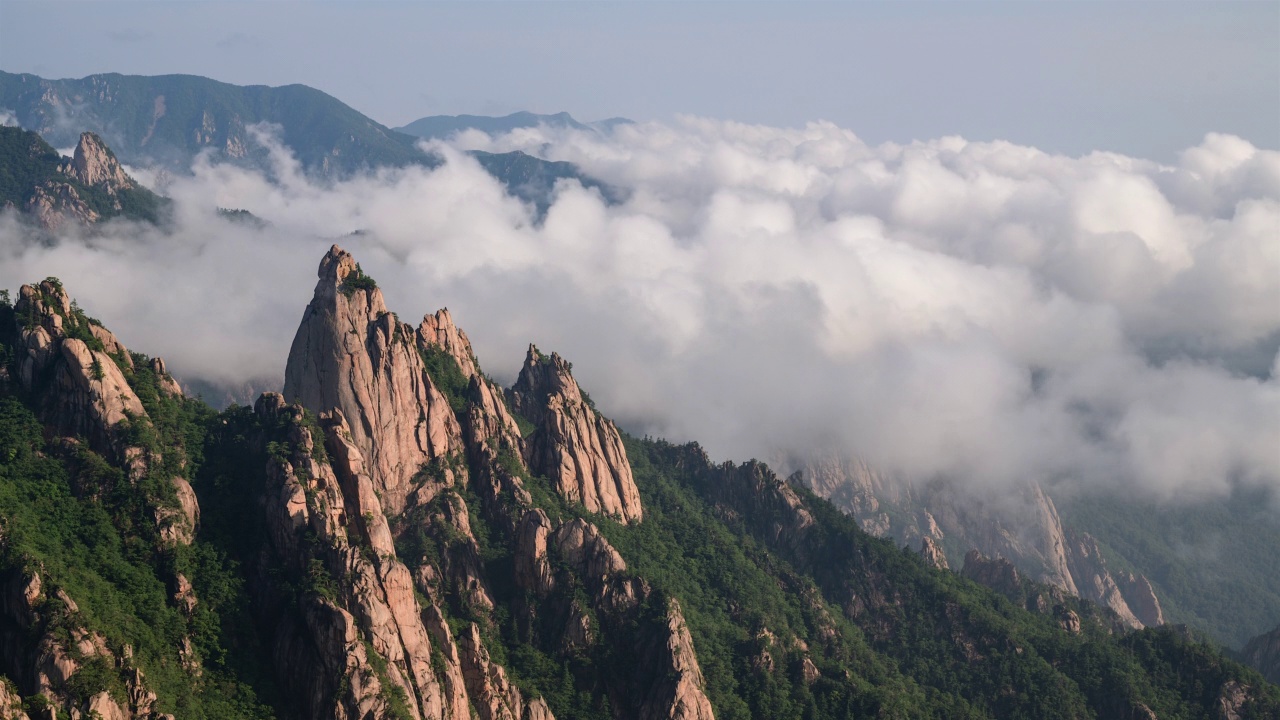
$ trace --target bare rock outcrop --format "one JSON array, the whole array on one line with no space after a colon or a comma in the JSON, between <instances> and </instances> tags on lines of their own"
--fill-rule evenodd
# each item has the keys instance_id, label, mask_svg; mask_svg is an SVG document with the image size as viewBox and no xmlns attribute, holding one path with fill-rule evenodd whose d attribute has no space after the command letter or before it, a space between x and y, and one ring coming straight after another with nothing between
<instances>
[{"instance_id":1,"label":"bare rock outcrop","mask_svg":"<svg viewBox=\"0 0 1280 720\"><path fill-rule=\"evenodd\" d=\"M286 369L284 396L317 414L338 410L348 419L351 440L367 460L370 475L388 513L399 514L418 483L415 478L426 463L462 450L461 428L447 399L435 386L418 351L415 332L387 310L381 291L364 275L350 254L335 245L321 261L314 295L293 341ZM430 500L430 491L420 500Z\"/></svg>"},{"instance_id":2,"label":"bare rock outcrop","mask_svg":"<svg viewBox=\"0 0 1280 720\"><path fill-rule=\"evenodd\" d=\"M510 394L514 408L536 426L526 445L526 459L530 469L549 478L559 493L569 501L582 504L588 511L606 514L627 522L640 521L643 514L639 495L620 435L614 425L590 405L572 376L570 365L558 355L544 356L531 344L522 370Z\"/></svg>"},{"instance_id":3,"label":"bare rock outcrop","mask_svg":"<svg viewBox=\"0 0 1280 720\"><path fill-rule=\"evenodd\" d=\"M667 623L667 633L665 645L658 651L659 661L665 672L667 679L652 690L640 713L641 720L714 720L713 710L705 694L703 678L688 630L678 601L672 598L668 600L666 619Z\"/></svg>"},{"instance_id":4,"label":"bare rock outcrop","mask_svg":"<svg viewBox=\"0 0 1280 720\"><path fill-rule=\"evenodd\" d=\"M540 698L527 702L519 690L507 677L505 669L491 661L489 653L482 641L477 625L472 622L459 638L458 647L467 688L480 720L534 720L553 717L545 702Z\"/></svg>"},{"instance_id":5,"label":"bare rock outcrop","mask_svg":"<svg viewBox=\"0 0 1280 720\"><path fill-rule=\"evenodd\" d=\"M493 441L495 448L509 448L523 464L523 443L520 428L507 407L503 389L486 377L482 372L467 335L455 325L447 308L425 316L417 331L417 344L424 357L439 353L452 360L467 383L466 393L467 407L462 419L464 441L474 458L486 443Z\"/></svg>"},{"instance_id":6,"label":"bare rock outcrop","mask_svg":"<svg viewBox=\"0 0 1280 720\"><path fill-rule=\"evenodd\" d=\"M141 403L112 357L102 350L93 350L84 340L67 335L73 328L92 338L106 338L112 348L124 348L105 328L97 328L73 308L69 297L60 285L50 279L37 284L21 286L15 309L21 348L17 364L20 384L45 397L43 420L61 435L87 438L96 451L110 453L116 450L112 429L123 421L146 415ZM108 343L98 340L105 349Z\"/></svg>"},{"instance_id":7,"label":"bare rock outcrop","mask_svg":"<svg viewBox=\"0 0 1280 720\"><path fill-rule=\"evenodd\" d=\"M321 573L334 584L312 599L305 630L312 646L320 649L321 691L308 693L318 704L325 695L346 688L337 717L363 717L367 707L389 703L396 692L402 694L414 717L466 719L466 699L460 688L450 688L432 667L432 644L408 569L397 559L390 529L364 459L340 410L324 416L324 447L331 462L323 462L299 405L286 405L280 395L268 394L258 401L256 410L261 417L286 428L289 455L269 459L268 523L276 551L286 564L301 573ZM341 680L353 668L372 680L365 684L381 701L359 694L357 684ZM290 648L287 661L306 668L309 658ZM277 645L277 655L299 643L282 638ZM310 528L316 539L313 547L304 541L303 528ZM325 715L325 707L310 706L312 715ZM374 654L385 663L385 670L379 674Z\"/></svg>"},{"instance_id":8,"label":"bare rock outcrop","mask_svg":"<svg viewBox=\"0 0 1280 720\"><path fill-rule=\"evenodd\" d=\"M1069 528L1066 532L1067 557L1071 574L1077 579L1077 595L1114 610L1125 625L1136 628L1146 627L1148 623L1141 619L1131 608L1126 595L1109 570L1095 539L1087 533L1077 533ZM1127 575L1125 583L1135 601L1141 598L1144 612L1151 625L1162 624L1163 618L1159 603L1146 577Z\"/></svg>"},{"instance_id":9,"label":"bare rock outcrop","mask_svg":"<svg viewBox=\"0 0 1280 720\"><path fill-rule=\"evenodd\" d=\"M922 541L920 553L925 562L936 569L945 570L949 569L947 558L940 546L932 537L926 536Z\"/></svg>"},{"instance_id":10,"label":"bare rock outcrop","mask_svg":"<svg viewBox=\"0 0 1280 720\"><path fill-rule=\"evenodd\" d=\"M283 428L288 453L270 458L267 509L272 546L288 567L309 576L327 578L328 587L311 598L304 624L284 619L276 643L276 660L290 669L287 681L310 699L306 712L313 717L363 718L370 712L382 717L396 694L402 695L415 718L469 720L473 709L481 718L552 719L542 700L527 701L498 665L491 662L478 632L455 638L437 602L442 574L473 608L492 610L464 499L450 490L433 499L431 512L412 516L429 528L445 528L453 550L437 565L423 565L415 575L398 559L390 524L364 458L340 409L320 416L323 439L313 437L300 405L288 405L280 394L265 394L255 410L270 425ZM344 691L336 709L324 699ZM352 673L366 680L362 684L343 680Z\"/></svg>"},{"instance_id":11,"label":"bare rock outcrop","mask_svg":"<svg viewBox=\"0 0 1280 720\"><path fill-rule=\"evenodd\" d=\"M36 187L22 209L32 216L41 227L50 230L57 230L69 219L84 225L92 224L101 219L100 214L88 205L73 186L67 182L48 181L44 185Z\"/></svg>"},{"instance_id":12,"label":"bare rock outcrop","mask_svg":"<svg viewBox=\"0 0 1280 720\"><path fill-rule=\"evenodd\" d=\"M470 378L479 374L479 366L470 342L465 333L456 326L448 309L444 308L433 314L425 315L417 331L419 344L429 347L438 347L454 359L464 376Z\"/></svg>"},{"instance_id":13,"label":"bare rock outcrop","mask_svg":"<svg viewBox=\"0 0 1280 720\"><path fill-rule=\"evenodd\" d=\"M553 528L551 522L542 509L534 509L526 512L520 523L515 537L516 545L514 556L514 574L517 585L532 592L539 597L545 597L555 589L555 582L548 556L548 540Z\"/></svg>"},{"instance_id":14,"label":"bare rock outcrop","mask_svg":"<svg viewBox=\"0 0 1280 720\"><path fill-rule=\"evenodd\" d=\"M1161 625L1165 622L1160 602L1149 580L1144 575L1128 572L1119 572L1114 574L1114 579L1126 603L1136 618L1146 627L1153 627Z\"/></svg>"},{"instance_id":15,"label":"bare rock outcrop","mask_svg":"<svg viewBox=\"0 0 1280 720\"><path fill-rule=\"evenodd\" d=\"M1280 625L1274 629L1251 639L1245 646L1242 652L1243 660L1259 671L1270 682L1280 685Z\"/></svg>"},{"instance_id":16,"label":"bare rock outcrop","mask_svg":"<svg viewBox=\"0 0 1280 720\"><path fill-rule=\"evenodd\" d=\"M21 697L17 689L8 678L0 677L0 716L9 720L31 720L23 709Z\"/></svg>"},{"instance_id":17,"label":"bare rock outcrop","mask_svg":"<svg viewBox=\"0 0 1280 720\"><path fill-rule=\"evenodd\" d=\"M121 190L132 189L137 185L125 172L114 154L96 133L84 132L80 138L71 161L63 171L85 185L102 187L109 194L113 195Z\"/></svg>"},{"instance_id":18,"label":"bare rock outcrop","mask_svg":"<svg viewBox=\"0 0 1280 720\"><path fill-rule=\"evenodd\" d=\"M1023 576L1114 610L1125 625L1136 628L1163 624L1163 614L1151 584L1140 575L1110 573L1093 539L1064 527L1053 499L1036 483L1027 483L1011 492L985 492L939 481L918 487L902 479L887 477L854 455L827 453L787 464L803 467L799 477L808 487L854 517L866 532L913 545L946 537L949 545L976 550L983 556L1007 559Z\"/></svg>"},{"instance_id":19,"label":"bare rock outcrop","mask_svg":"<svg viewBox=\"0 0 1280 720\"><path fill-rule=\"evenodd\" d=\"M133 666L130 652L119 654L112 651L103 635L88 629L76 603L63 589L52 587L44 582L38 569L17 567L8 569L0 580L0 665L8 675L0 677L0 718L23 718L20 695L41 695L48 713L55 717L64 712L71 717L99 715L114 720L132 720L151 717L157 697L141 670ZM78 674L89 662L99 661L125 679L122 696L114 697L104 689L79 702L72 688ZM94 690L92 684L79 686L78 691Z\"/></svg>"}]
</instances>

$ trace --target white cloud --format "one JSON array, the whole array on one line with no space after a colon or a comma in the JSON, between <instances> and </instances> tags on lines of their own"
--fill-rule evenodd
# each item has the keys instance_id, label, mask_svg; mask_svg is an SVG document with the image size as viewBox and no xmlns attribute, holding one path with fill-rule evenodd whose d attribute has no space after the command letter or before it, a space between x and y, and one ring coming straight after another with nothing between
<instances>
[{"instance_id":1,"label":"white cloud","mask_svg":"<svg viewBox=\"0 0 1280 720\"><path fill-rule=\"evenodd\" d=\"M1229 136L1211 135L1171 166L1101 152L1073 159L1003 142L976 143L953 137L907 145L868 146L850 132L825 122L787 130L684 117L673 124L622 125L609 134L534 127L496 138L472 132L454 138L463 149L522 150L575 164L626 193L615 207L574 183L564 183L542 223L460 150L436 143L448 161L437 170L398 169L322 187L308 182L277 147L275 183L236 167L197 164L194 177L170 179L180 229L170 234L121 223L92 238L68 237L52 248L31 245L10 220L0 230L0 283L9 287L53 273L131 346L165 356L175 371L225 382L281 373L291 337L310 294L315 264L333 240L353 250L406 322L446 304L470 335L486 370L512 381L528 341L562 353L600 406L633 430L700 441L718 457L778 456L834 445L859 453L881 467L913 478L944 475L992 486L1024 479L1131 488L1164 496L1197 496L1243 482L1280 488L1280 155ZM215 218L215 207L247 208L272 224L259 230Z\"/></svg>"}]
</instances>

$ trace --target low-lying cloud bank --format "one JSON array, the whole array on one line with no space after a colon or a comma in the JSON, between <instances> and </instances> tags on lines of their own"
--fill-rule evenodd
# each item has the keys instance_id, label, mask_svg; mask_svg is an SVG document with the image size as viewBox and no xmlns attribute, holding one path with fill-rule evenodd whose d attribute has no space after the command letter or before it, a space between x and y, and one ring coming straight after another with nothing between
<instances>
[{"instance_id":1,"label":"low-lying cloud bank","mask_svg":"<svg viewBox=\"0 0 1280 720\"><path fill-rule=\"evenodd\" d=\"M448 162L437 170L397 169L324 187L307 181L284 149L274 147L274 178L206 163L166 187L176 201L177 229L169 233L121 222L47 246L33 243L10 216L0 219L0 287L58 274L86 308L137 349L164 356L177 374L231 384L258 377L278 378L322 253L335 240L353 251L406 322L446 305L470 335L487 372L512 381L528 342L562 353L600 406L632 431L701 442L718 458L775 457L840 447L907 478L947 476L991 486L1025 479L1193 498L1244 484L1280 489L1280 156L1231 136L1210 135L1173 167L1102 152L1074 159L1006 143L971 143L952 137L908 145L867 146L849 131L822 122L788 130L685 117L674 124L619 125L608 134L537 128L494 137L468 132L437 148ZM520 150L571 163L623 191L627 200L614 206L575 183L564 183L541 223L459 149ZM218 218L216 207L246 208L271 224L259 228Z\"/></svg>"}]
</instances>

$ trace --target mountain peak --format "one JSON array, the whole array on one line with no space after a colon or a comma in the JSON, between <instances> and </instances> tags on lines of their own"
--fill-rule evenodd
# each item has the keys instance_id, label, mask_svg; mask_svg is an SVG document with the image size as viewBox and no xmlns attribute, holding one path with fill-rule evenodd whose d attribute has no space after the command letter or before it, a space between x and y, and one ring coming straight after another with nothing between
<instances>
[{"instance_id":1,"label":"mountain peak","mask_svg":"<svg viewBox=\"0 0 1280 720\"><path fill-rule=\"evenodd\" d=\"M320 262L316 289L293 341L286 369L284 396L318 415L338 410L348 419L354 444L368 460L374 482L391 512L400 512L414 487L414 478L424 464L461 448L461 430L448 401L429 377L413 336L413 329L388 312L381 291L350 254L335 243Z\"/></svg>"},{"instance_id":2,"label":"mountain peak","mask_svg":"<svg viewBox=\"0 0 1280 720\"><path fill-rule=\"evenodd\" d=\"M530 469L551 479L562 496L585 506L588 510L616 516L626 522L638 522L643 516L639 494L620 434L614 424L595 410L594 405L571 375L572 365L555 352L549 356L543 355L534 344L529 345L524 366L510 394L514 409L532 422L537 429L528 439L526 456Z\"/></svg>"},{"instance_id":3,"label":"mountain peak","mask_svg":"<svg viewBox=\"0 0 1280 720\"><path fill-rule=\"evenodd\" d=\"M122 189L132 189L137 185L124 171L118 159L97 134L85 131L81 135L67 173L87 186L103 186L110 195Z\"/></svg>"}]
</instances>

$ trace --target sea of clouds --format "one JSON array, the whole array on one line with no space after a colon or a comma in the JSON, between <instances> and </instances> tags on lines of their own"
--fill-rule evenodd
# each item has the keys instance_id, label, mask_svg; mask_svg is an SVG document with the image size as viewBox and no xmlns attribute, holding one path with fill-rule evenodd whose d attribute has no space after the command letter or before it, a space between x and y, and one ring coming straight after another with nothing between
<instances>
[{"instance_id":1,"label":"sea of clouds","mask_svg":"<svg viewBox=\"0 0 1280 720\"><path fill-rule=\"evenodd\" d=\"M914 479L945 477L992 487L1028 480L1181 499L1221 494L1237 486L1280 486L1280 155L1232 136L1210 135L1171 166L1105 152L1071 158L1002 142L968 142L961 138L872 146L831 123L784 129L689 117L589 132L537 127L495 137L472 131L429 147L446 159L440 168L387 170L338 182L316 182L263 130L274 164L269 174L199 160L190 177L167 177L163 191L175 200L175 227L164 231L123 221L38 242L9 213L0 217L0 288L57 274L84 307L135 349L164 357L177 376L224 384L279 384L291 339L312 292L318 260L335 241L354 253L405 322L446 305L472 339L484 370L503 382L514 380L528 343L563 354L599 407L632 432L700 442L717 459L796 457L838 450L859 455L888 473ZM519 151L574 163L626 199L613 205L575 182L563 182L544 218L506 193L464 150ZM269 224L263 227L220 219L215 208L245 208Z\"/></svg>"}]
</instances>

